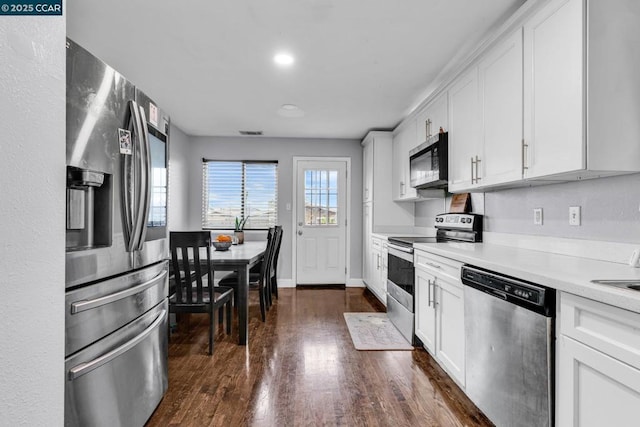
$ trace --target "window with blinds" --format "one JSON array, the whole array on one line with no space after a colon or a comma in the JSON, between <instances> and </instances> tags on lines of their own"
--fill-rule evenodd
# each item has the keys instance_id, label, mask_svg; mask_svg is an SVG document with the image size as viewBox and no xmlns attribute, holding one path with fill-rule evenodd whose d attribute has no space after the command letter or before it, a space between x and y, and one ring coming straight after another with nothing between
<instances>
[{"instance_id":1,"label":"window with blinds","mask_svg":"<svg viewBox=\"0 0 640 427\"><path fill-rule=\"evenodd\" d=\"M277 161L220 161L203 159L203 174L202 225L203 229L234 229L236 217L241 218L248 218L244 229L265 229L277 225Z\"/></svg>"}]
</instances>

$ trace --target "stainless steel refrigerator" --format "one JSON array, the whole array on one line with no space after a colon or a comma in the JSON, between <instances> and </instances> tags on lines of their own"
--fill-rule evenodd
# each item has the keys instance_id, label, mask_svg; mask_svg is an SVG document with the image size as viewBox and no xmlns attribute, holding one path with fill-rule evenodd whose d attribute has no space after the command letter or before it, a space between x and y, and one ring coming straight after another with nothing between
<instances>
[{"instance_id":1,"label":"stainless steel refrigerator","mask_svg":"<svg viewBox=\"0 0 640 427\"><path fill-rule=\"evenodd\" d=\"M168 387L167 364L168 342L168 302L167 181L169 118L152 100L112 68L72 41L67 40L67 137L66 156L67 178L66 201L65 426L143 426L157 406Z\"/></svg>"}]
</instances>

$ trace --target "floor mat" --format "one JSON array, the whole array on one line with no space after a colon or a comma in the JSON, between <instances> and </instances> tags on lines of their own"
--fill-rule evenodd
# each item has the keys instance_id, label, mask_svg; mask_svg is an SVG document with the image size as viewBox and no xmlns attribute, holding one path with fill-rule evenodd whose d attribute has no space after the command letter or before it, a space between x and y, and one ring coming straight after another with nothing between
<instances>
[{"instance_id":1,"label":"floor mat","mask_svg":"<svg viewBox=\"0 0 640 427\"><path fill-rule=\"evenodd\" d=\"M391 322L388 318L386 313L344 313L345 320L347 324L354 345L357 350L413 350L414 348L401 334Z\"/></svg>"}]
</instances>

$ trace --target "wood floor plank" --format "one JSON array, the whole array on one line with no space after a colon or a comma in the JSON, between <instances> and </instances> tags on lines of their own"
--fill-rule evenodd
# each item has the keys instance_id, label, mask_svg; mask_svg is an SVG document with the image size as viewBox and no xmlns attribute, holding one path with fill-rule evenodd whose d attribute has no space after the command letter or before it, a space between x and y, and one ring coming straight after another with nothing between
<instances>
[{"instance_id":1,"label":"wood floor plank","mask_svg":"<svg viewBox=\"0 0 640 427\"><path fill-rule=\"evenodd\" d=\"M492 425L423 349L408 351L359 351L354 348L343 316L343 312L367 312L384 311L384 307L367 291L361 288L333 289L301 289L279 289L279 298L268 313L266 323L261 322L257 297L250 295L250 340L247 346L237 346L237 324L232 335L228 337L220 326L217 331L214 354L208 357L207 315L193 315L181 320L179 330L171 336L169 350L169 390L146 426L362 426L488 426Z\"/></svg>"}]
</instances>

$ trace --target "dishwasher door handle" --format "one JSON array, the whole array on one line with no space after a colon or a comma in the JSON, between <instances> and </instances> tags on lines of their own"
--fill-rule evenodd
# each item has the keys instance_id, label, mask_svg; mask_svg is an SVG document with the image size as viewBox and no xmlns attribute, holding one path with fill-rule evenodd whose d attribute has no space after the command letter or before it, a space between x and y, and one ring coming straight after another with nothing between
<instances>
[{"instance_id":1,"label":"dishwasher door handle","mask_svg":"<svg viewBox=\"0 0 640 427\"><path fill-rule=\"evenodd\" d=\"M502 299L506 301L507 299L507 294L503 292L498 290L490 289L486 288L487 292L496 297Z\"/></svg>"}]
</instances>

